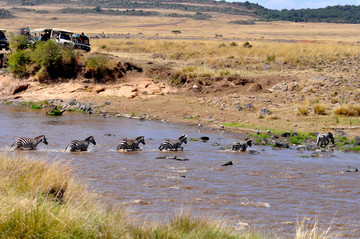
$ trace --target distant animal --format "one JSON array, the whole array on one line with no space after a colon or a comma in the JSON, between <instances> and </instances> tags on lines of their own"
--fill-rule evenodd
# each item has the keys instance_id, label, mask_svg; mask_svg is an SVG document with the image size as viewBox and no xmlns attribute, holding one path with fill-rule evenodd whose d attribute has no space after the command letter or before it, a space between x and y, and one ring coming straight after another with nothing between
<instances>
[{"instance_id":1,"label":"distant animal","mask_svg":"<svg viewBox=\"0 0 360 239\"><path fill-rule=\"evenodd\" d=\"M93 136L89 136L84 140L72 140L69 145L65 148L65 151L75 152L78 151L87 151L89 144L91 143L95 145L97 145L96 144L95 140Z\"/></svg>"},{"instance_id":2,"label":"distant animal","mask_svg":"<svg viewBox=\"0 0 360 239\"><path fill-rule=\"evenodd\" d=\"M168 139L164 139L162 143L161 144L158 149L161 151L164 150L172 150L177 151L178 149L183 150L182 143L188 144L187 143L187 135L183 134L185 135L180 136L178 139L174 140Z\"/></svg>"},{"instance_id":3,"label":"distant animal","mask_svg":"<svg viewBox=\"0 0 360 239\"><path fill-rule=\"evenodd\" d=\"M257 131L255 131L258 136L260 133L258 129L255 130Z\"/></svg>"},{"instance_id":4,"label":"distant animal","mask_svg":"<svg viewBox=\"0 0 360 239\"><path fill-rule=\"evenodd\" d=\"M330 142L331 140L332 144L335 144L334 137L332 133L330 132L326 132L328 133L322 133L318 134L317 141L317 146L319 147L323 147L327 146Z\"/></svg>"},{"instance_id":5,"label":"distant animal","mask_svg":"<svg viewBox=\"0 0 360 239\"><path fill-rule=\"evenodd\" d=\"M117 150L121 150L120 149L124 150L133 151L140 150L139 145L141 142L144 146L145 145L145 141L144 136L140 136L134 139L125 138L121 141L120 142L118 146L117 145Z\"/></svg>"},{"instance_id":6,"label":"distant animal","mask_svg":"<svg viewBox=\"0 0 360 239\"><path fill-rule=\"evenodd\" d=\"M268 129L266 129L268 135L269 134L270 136L271 132L269 129Z\"/></svg>"},{"instance_id":7,"label":"distant animal","mask_svg":"<svg viewBox=\"0 0 360 239\"><path fill-rule=\"evenodd\" d=\"M47 140L45 136L46 135L41 135L34 138L27 138L21 137L16 139L15 141L10 147L16 146L14 150L24 149L35 150L37 146L40 142L42 142L46 145L48 144Z\"/></svg>"},{"instance_id":8,"label":"distant animal","mask_svg":"<svg viewBox=\"0 0 360 239\"><path fill-rule=\"evenodd\" d=\"M248 146L251 147L252 145L252 141L251 139L247 139L245 142L237 141L233 143L232 147L232 151L242 151L242 152L246 151L246 150Z\"/></svg>"}]
</instances>

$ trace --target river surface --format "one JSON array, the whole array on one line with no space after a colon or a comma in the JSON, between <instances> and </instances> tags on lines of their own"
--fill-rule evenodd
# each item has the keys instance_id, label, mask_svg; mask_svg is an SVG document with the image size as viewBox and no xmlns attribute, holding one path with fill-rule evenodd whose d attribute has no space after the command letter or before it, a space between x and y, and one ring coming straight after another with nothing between
<instances>
[{"instance_id":1,"label":"river surface","mask_svg":"<svg viewBox=\"0 0 360 239\"><path fill-rule=\"evenodd\" d=\"M343 237L360 238L360 173L345 173L348 165L360 168L360 153L324 152L320 158L307 157L313 152L300 152L294 149L275 150L267 146L252 146L261 154L255 155L244 152L219 151L219 147L231 145L234 140L243 138L241 136L217 131L207 131L187 126L151 121L142 121L127 119L108 118L72 112L67 112L61 117L46 116L44 111L38 111L4 105L0 105L0 153L12 155L25 155L31 158L41 158L49 161L60 160L69 163L74 169L75 176L101 195L105 202L126 205L133 214L149 220L162 221L184 210L189 210L193 214L224 219L230 226L242 228L246 224L261 231L272 232L286 237L294 234L296 222L305 219L310 224L317 220L321 228L330 226ZM184 146L184 152L160 152L156 150L164 138L177 138L185 133L190 138L198 138L206 135L211 139L205 143L201 141L190 141ZM49 145L39 144L38 150L14 152L9 147L17 137L35 137L42 134L46 135ZM117 144L123 137L135 137L145 135L146 145L141 146L142 152L122 153L116 151ZM92 134L97 142L96 146L90 145L88 152L76 153L62 152L72 139L84 139ZM189 159L189 161L178 161L170 159L157 159L158 156L176 156ZM225 167L220 165L228 161L233 161L234 165ZM104 134L114 134L109 137Z\"/></svg>"}]
</instances>

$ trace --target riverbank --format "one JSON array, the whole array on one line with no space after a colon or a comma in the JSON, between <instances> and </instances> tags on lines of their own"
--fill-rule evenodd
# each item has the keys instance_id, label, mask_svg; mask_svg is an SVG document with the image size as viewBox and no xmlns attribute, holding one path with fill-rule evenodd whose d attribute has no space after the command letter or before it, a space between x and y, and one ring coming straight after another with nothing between
<instances>
[{"instance_id":1,"label":"riverbank","mask_svg":"<svg viewBox=\"0 0 360 239\"><path fill-rule=\"evenodd\" d=\"M0 233L3 237L12 238L30 238L37 237L54 238L58 237L95 238L274 238L278 236L265 236L258 232L248 231L245 225L241 226L236 230L227 227L222 220L210 218L197 218L184 212L169 219L167 223L148 222L133 218L126 208L117 206L107 207L98 203L97 196L86 189L86 185L79 183L72 175L71 168L59 162L47 162L40 159L32 160L26 158L12 157L1 154L0 159L0 167L1 181L0 192L2 196L0 202L0 208L2 212L0 219ZM327 229L323 230L316 225L308 225L303 221L297 226L294 238L330 238L334 235Z\"/></svg>"}]
</instances>

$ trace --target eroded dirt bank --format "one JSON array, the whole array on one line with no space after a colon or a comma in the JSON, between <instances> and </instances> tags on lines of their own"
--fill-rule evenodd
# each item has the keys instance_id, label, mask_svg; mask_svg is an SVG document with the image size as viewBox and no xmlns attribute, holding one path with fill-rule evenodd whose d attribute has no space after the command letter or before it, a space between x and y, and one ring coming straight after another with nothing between
<instances>
[{"instance_id":1,"label":"eroded dirt bank","mask_svg":"<svg viewBox=\"0 0 360 239\"><path fill-rule=\"evenodd\" d=\"M51 99L61 99L65 101L72 99L84 102L90 102L97 107L95 113L115 115L119 113L134 115L148 114L151 119L190 124L195 126L199 124L221 130L223 124L225 130L254 132L257 128L263 131L267 129L303 132L342 131L351 136L360 135L357 117L346 117L334 115L331 111L340 104L333 101L336 96L338 102L352 103L357 102L360 96L356 91L341 91L339 86L344 84L360 88L358 81L354 78L345 79L341 77L321 76L288 72L266 72L266 74L249 77L234 76L228 77L207 77L192 79L184 79L182 83L175 86L171 82L173 63L159 64L152 62L133 62L134 67L125 72L121 77L107 83L95 83L90 79L79 77L74 80L60 81L54 84L38 82L32 78L24 79L16 79L10 74L0 75L0 92L2 100L41 101ZM325 102L326 114L315 114L312 106L320 101ZM298 108L304 105L308 106L309 112L307 116L299 114Z\"/></svg>"}]
</instances>

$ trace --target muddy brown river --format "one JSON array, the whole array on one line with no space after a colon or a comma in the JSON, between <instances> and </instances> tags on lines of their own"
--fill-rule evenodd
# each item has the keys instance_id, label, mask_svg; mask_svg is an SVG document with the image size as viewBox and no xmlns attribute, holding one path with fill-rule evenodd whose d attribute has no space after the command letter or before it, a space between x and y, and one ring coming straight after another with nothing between
<instances>
[{"instance_id":1,"label":"muddy brown river","mask_svg":"<svg viewBox=\"0 0 360 239\"><path fill-rule=\"evenodd\" d=\"M228 147L235 139L242 139L242 136L223 132L200 130L194 127L151 121L141 121L128 119L108 118L72 112L67 112L61 117L46 116L44 111L36 111L14 106L0 105L0 154L27 156L34 159L41 158L49 161L58 160L69 163L74 169L75 176L101 195L104 202L127 205L133 215L149 220L162 221L182 210L189 210L193 214L224 219L228 225L240 228L245 225L266 232L272 232L287 237L294 235L296 222L305 219L310 223L318 221L320 227L331 227L343 237L360 238L360 172L349 173L345 171L349 165L360 168L360 153L324 152L320 158L309 157L312 151L298 152L294 146L290 149L275 150L268 146L252 146L260 154L252 155L247 152L234 153L229 151L219 151L219 147ZM184 146L184 152L161 152L157 150L163 138L176 138L185 133L190 139L207 136L211 139L205 143L201 141L190 141ZM39 144L38 150L13 152L9 147L17 137L34 137L42 134L46 135L49 145ZM116 151L117 144L123 137L132 137L145 135L146 145L141 146L142 152L122 153ZM76 153L63 152L68 143L74 139L84 139L90 135L94 135L97 145L90 145L88 152ZM179 161L157 157L176 156L189 159L189 161ZM228 161L233 161L234 165L225 167L220 165Z\"/></svg>"}]
</instances>

